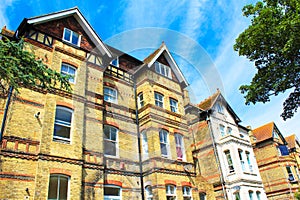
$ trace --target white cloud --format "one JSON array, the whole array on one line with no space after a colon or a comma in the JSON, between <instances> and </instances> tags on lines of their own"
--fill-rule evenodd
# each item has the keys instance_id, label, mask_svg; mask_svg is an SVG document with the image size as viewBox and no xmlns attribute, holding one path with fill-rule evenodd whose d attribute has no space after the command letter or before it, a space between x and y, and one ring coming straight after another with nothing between
<instances>
[{"instance_id":1,"label":"white cloud","mask_svg":"<svg viewBox=\"0 0 300 200\"><path fill-rule=\"evenodd\" d=\"M0 27L2 30L3 26L5 26L6 25L8 29L10 26L8 16L6 16L6 12L5 12L7 7L12 6L12 4L13 0L2 0L0 6Z\"/></svg>"}]
</instances>

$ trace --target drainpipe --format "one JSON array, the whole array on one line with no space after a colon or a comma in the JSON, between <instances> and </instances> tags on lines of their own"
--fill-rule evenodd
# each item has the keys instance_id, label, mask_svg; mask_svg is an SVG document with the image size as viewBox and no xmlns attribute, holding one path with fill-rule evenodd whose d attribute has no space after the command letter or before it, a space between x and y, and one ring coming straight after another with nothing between
<instances>
[{"instance_id":1,"label":"drainpipe","mask_svg":"<svg viewBox=\"0 0 300 200\"><path fill-rule=\"evenodd\" d=\"M142 158L141 135L139 129L139 122L138 109L137 92L137 86L135 78L133 78L134 89L135 107L136 126L136 127L138 143L138 147L139 161L139 165L141 189L141 199L143 200L145 199L144 192L144 186L143 175Z\"/></svg>"},{"instance_id":2,"label":"drainpipe","mask_svg":"<svg viewBox=\"0 0 300 200\"><path fill-rule=\"evenodd\" d=\"M215 140L212 130L210 117L208 111L207 113L207 117L206 121L208 122L209 129L212 140L214 150L214 154L216 159L217 164L219 173L220 173L222 189L224 194L224 199L227 200L227 195L224 184L224 179L222 171L220 167L220 162L217 151Z\"/></svg>"},{"instance_id":3,"label":"drainpipe","mask_svg":"<svg viewBox=\"0 0 300 200\"><path fill-rule=\"evenodd\" d=\"M1 128L0 137L0 142L2 142L3 135L5 128L7 116L9 106L11 99L13 88L14 87L10 86L8 95L5 108L3 116L2 124Z\"/></svg>"}]
</instances>

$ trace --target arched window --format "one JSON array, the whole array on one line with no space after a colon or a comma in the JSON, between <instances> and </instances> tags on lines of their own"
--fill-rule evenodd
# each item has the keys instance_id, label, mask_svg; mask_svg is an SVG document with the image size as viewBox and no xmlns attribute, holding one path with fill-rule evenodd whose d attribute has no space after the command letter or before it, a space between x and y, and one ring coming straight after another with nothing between
<instances>
[{"instance_id":1,"label":"arched window","mask_svg":"<svg viewBox=\"0 0 300 200\"><path fill-rule=\"evenodd\" d=\"M166 196L167 200L176 200L176 186L172 185L166 185Z\"/></svg>"},{"instance_id":2,"label":"arched window","mask_svg":"<svg viewBox=\"0 0 300 200\"><path fill-rule=\"evenodd\" d=\"M167 157L171 156L169 154L169 133L165 130L161 129L159 133L160 141L161 154L163 157Z\"/></svg>"},{"instance_id":3,"label":"arched window","mask_svg":"<svg viewBox=\"0 0 300 200\"><path fill-rule=\"evenodd\" d=\"M70 177L68 176L63 175L59 174L51 174L50 177L48 191L48 200L55 200L68 199L69 183Z\"/></svg>"},{"instance_id":4,"label":"arched window","mask_svg":"<svg viewBox=\"0 0 300 200\"><path fill-rule=\"evenodd\" d=\"M200 200L206 200L206 193L204 192L200 192L199 195Z\"/></svg>"},{"instance_id":5,"label":"arched window","mask_svg":"<svg viewBox=\"0 0 300 200\"><path fill-rule=\"evenodd\" d=\"M192 192L191 187L187 186L183 186L182 189L183 195L183 199L186 200L191 200L192 198Z\"/></svg>"},{"instance_id":6,"label":"arched window","mask_svg":"<svg viewBox=\"0 0 300 200\"><path fill-rule=\"evenodd\" d=\"M122 199L121 190L121 188L117 186L113 185L105 185L104 188L104 200L118 200Z\"/></svg>"},{"instance_id":7,"label":"arched window","mask_svg":"<svg viewBox=\"0 0 300 200\"><path fill-rule=\"evenodd\" d=\"M250 200L253 200L253 191L248 191L249 197Z\"/></svg>"},{"instance_id":8,"label":"arched window","mask_svg":"<svg viewBox=\"0 0 300 200\"><path fill-rule=\"evenodd\" d=\"M162 108L164 107L164 95L163 95L159 93L155 92L154 94L155 100L155 105Z\"/></svg>"},{"instance_id":9,"label":"arched window","mask_svg":"<svg viewBox=\"0 0 300 200\"><path fill-rule=\"evenodd\" d=\"M221 124L219 126L220 133L223 138L225 135L225 126Z\"/></svg>"},{"instance_id":10,"label":"arched window","mask_svg":"<svg viewBox=\"0 0 300 200\"><path fill-rule=\"evenodd\" d=\"M228 167L229 171L229 173L235 172L234 171L234 167L230 153L230 150L225 150L227 151L224 151L227 162Z\"/></svg>"},{"instance_id":11,"label":"arched window","mask_svg":"<svg viewBox=\"0 0 300 200\"><path fill-rule=\"evenodd\" d=\"M113 103L117 103L118 102L117 99L117 90L109 87L104 87L104 101Z\"/></svg>"},{"instance_id":12,"label":"arched window","mask_svg":"<svg viewBox=\"0 0 300 200\"><path fill-rule=\"evenodd\" d=\"M243 172L245 171L245 163L243 157L243 150L239 149L238 148L238 152L241 165Z\"/></svg>"},{"instance_id":13,"label":"arched window","mask_svg":"<svg viewBox=\"0 0 300 200\"><path fill-rule=\"evenodd\" d=\"M106 125L104 125L104 141L105 139L104 145L104 149L105 155L114 156L118 156L118 129L112 126Z\"/></svg>"},{"instance_id":14,"label":"arched window","mask_svg":"<svg viewBox=\"0 0 300 200\"><path fill-rule=\"evenodd\" d=\"M262 192L258 191L256 193L257 200L261 200L261 193Z\"/></svg>"},{"instance_id":15,"label":"arched window","mask_svg":"<svg viewBox=\"0 0 300 200\"><path fill-rule=\"evenodd\" d=\"M184 160L185 154L184 144L183 140L183 136L179 134L175 134L175 141L176 145L177 159L180 160Z\"/></svg>"},{"instance_id":16,"label":"arched window","mask_svg":"<svg viewBox=\"0 0 300 200\"><path fill-rule=\"evenodd\" d=\"M71 83L75 83L76 68L68 64L64 63L62 63L61 70L61 74L67 76L65 75L69 75L70 76L69 81Z\"/></svg>"},{"instance_id":17,"label":"arched window","mask_svg":"<svg viewBox=\"0 0 300 200\"><path fill-rule=\"evenodd\" d=\"M149 158L148 157L148 142L147 138L146 131L143 131L141 134L142 147L142 151L143 155L142 153L143 159Z\"/></svg>"},{"instance_id":18,"label":"arched window","mask_svg":"<svg viewBox=\"0 0 300 200\"><path fill-rule=\"evenodd\" d=\"M145 187L145 191L146 195L145 194L146 200L153 200L153 196L152 187L148 185L148 186Z\"/></svg>"},{"instance_id":19,"label":"arched window","mask_svg":"<svg viewBox=\"0 0 300 200\"><path fill-rule=\"evenodd\" d=\"M72 120L73 110L70 109L65 107L59 106L57 106L56 109L55 119L54 126L54 130L53 139L57 141L71 142L70 141L71 126Z\"/></svg>"}]
</instances>

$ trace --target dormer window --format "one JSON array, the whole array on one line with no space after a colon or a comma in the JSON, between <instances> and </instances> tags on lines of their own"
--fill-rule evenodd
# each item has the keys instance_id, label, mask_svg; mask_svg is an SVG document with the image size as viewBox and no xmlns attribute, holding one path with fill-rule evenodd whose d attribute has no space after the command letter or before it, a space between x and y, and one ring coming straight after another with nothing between
<instances>
[{"instance_id":1,"label":"dormer window","mask_svg":"<svg viewBox=\"0 0 300 200\"><path fill-rule=\"evenodd\" d=\"M224 114L224 110L223 106L219 103L217 103L216 108L217 106L217 111L222 114Z\"/></svg>"},{"instance_id":2,"label":"dormer window","mask_svg":"<svg viewBox=\"0 0 300 200\"><path fill-rule=\"evenodd\" d=\"M119 58L118 57L116 58L113 60L112 60L110 64L116 67L119 67Z\"/></svg>"},{"instance_id":3,"label":"dormer window","mask_svg":"<svg viewBox=\"0 0 300 200\"><path fill-rule=\"evenodd\" d=\"M170 67L159 62L155 62L155 71L160 74L166 77L171 78L171 72Z\"/></svg>"},{"instance_id":4,"label":"dormer window","mask_svg":"<svg viewBox=\"0 0 300 200\"><path fill-rule=\"evenodd\" d=\"M64 29L63 40L74 45L79 46L80 46L81 35L80 35L77 33L69 29L65 28Z\"/></svg>"}]
</instances>

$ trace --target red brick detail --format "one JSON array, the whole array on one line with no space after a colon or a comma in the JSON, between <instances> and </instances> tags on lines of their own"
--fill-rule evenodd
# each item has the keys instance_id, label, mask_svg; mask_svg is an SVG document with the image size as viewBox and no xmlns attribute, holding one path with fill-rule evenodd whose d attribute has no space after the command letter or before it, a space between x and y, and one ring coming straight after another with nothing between
<instances>
[{"instance_id":1,"label":"red brick detail","mask_svg":"<svg viewBox=\"0 0 300 200\"><path fill-rule=\"evenodd\" d=\"M122 187L122 182L113 180L105 180L104 184L107 184L114 185Z\"/></svg>"},{"instance_id":2,"label":"red brick detail","mask_svg":"<svg viewBox=\"0 0 300 200\"><path fill-rule=\"evenodd\" d=\"M77 63L71 61L66 59L62 59L62 63L65 63L71 65L76 68L78 68L79 67Z\"/></svg>"},{"instance_id":3,"label":"red brick detail","mask_svg":"<svg viewBox=\"0 0 300 200\"><path fill-rule=\"evenodd\" d=\"M26 153L30 152L29 151L29 143L26 143Z\"/></svg>"},{"instance_id":4,"label":"red brick detail","mask_svg":"<svg viewBox=\"0 0 300 200\"><path fill-rule=\"evenodd\" d=\"M103 85L109 87L116 89L117 89L116 85L108 82L104 82Z\"/></svg>"},{"instance_id":5,"label":"red brick detail","mask_svg":"<svg viewBox=\"0 0 300 200\"><path fill-rule=\"evenodd\" d=\"M63 106L74 110L74 105L64 102L58 101L56 103L57 106Z\"/></svg>"},{"instance_id":6,"label":"red brick detail","mask_svg":"<svg viewBox=\"0 0 300 200\"><path fill-rule=\"evenodd\" d=\"M168 184L175 185L176 187L176 184L177 186L176 181L172 180L165 180L164 183L165 181L165 185L170 185Z\"/></svg>"},{"instance_id":7,"label":"red brick detail","mask_svg":"<svg viewBox=\"0 0 300 200\"><path fill-rule=\"evenodd\" d=\"M8 140L4 139L2 141L2 149L6 149L7 145L7 141Z\"/></svg>"},{"instance_id":8,"label":"red brick detail","mask_svg":"<svg viewBox=\"0 0 300 200\"><path fill-rule=\"evenodd\" d=\"M50 170L50 174L62 174L70 176L72 175L72 172L70 170L57 168L51 168Z\"/></svg>"},{"instance_id":9,"label":"red brick detail","mask_svg":"<svg viewBox=\"0 0 300 200\"><path fill-rule=\"evenodd\" d=\"M180 183L182 184L180 185L184 186L188 186L192 187L192 184L190 182L186 182L184 181Z\"/></svg>"},{"instance_id":10,"label":"red brick detail","mask_svg":"<svg viewBox=\"0 0 300 200\"><path fill-rule=\"evenodd\" d=\"M16 141L15 142L14 150L18 150L18 143L20 142Z\"/></svg>"},{"instance_id":11,"label":"red brick detail","mask_svg":"<svg viewBox=\"0 0 300 200\"><path fill-rule=\"evenodd\" d=\"M96 163L97 163L97 159L96 155L93 155L94 161Z\"/></svg>"},{"instance_id":12,"label":"red brick detail","mask_svg":"<svg viewBox=\"0 0 300 200\"><path fill-rule=\"evenodd\" d=\"M105 125L109 125L114 127L118 129L119 129L119 125L115 122L105 120L104 123Z\"/></svg>"}]
</instances>

